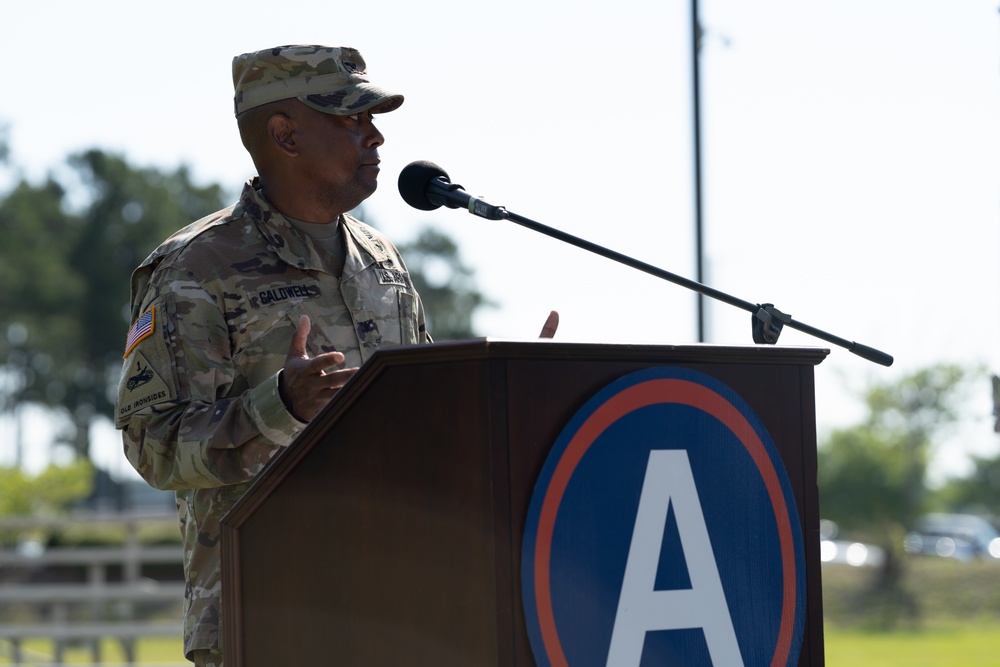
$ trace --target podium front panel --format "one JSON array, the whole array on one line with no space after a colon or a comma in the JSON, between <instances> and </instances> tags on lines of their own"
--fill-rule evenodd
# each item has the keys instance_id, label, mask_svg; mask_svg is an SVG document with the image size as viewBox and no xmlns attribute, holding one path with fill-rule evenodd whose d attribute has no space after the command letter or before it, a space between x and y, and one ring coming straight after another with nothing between
<instances>
[{"instance_id":1,"label":"podium front panel","mask_svg":"<svg viewBox=\"0 0 1000 667\"><path fill-rule=\"evenodd\" d=\"M690 368L720 380L739 394L759 416L772 437L790 477L805 540L808 612L799 665L823 665L813 370L827 352L813 349L633 346L471 341L379 352L295 442L271 464L223 521L224 642L228 667L270 667L276 664L343 665L535 665L526 631L520 586L522 536L534 483L559 432L582 405L604 386L633 371L667 364Z\"/></svg>"}]
</instances>

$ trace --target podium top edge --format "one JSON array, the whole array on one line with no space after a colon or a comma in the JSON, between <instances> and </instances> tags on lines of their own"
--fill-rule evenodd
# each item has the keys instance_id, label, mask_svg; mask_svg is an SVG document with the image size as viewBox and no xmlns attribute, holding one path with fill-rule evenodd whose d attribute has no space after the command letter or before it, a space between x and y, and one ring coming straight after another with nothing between
<instances>
[{"instance_id":1,"label":"podium top edge","mask_svg":"<svg viewBox=\"0 0 1000 667\"><path fill-rule=\"evenodd\" d=\"M554 339L518 340L491 338L479 338L466 340L436 342L432 344L380 349L368 363L384 363L390 365L401 363L425 363L429 361L493 359L513 360L520 359L569 359L592 360L612 359L645 360L654 363L667 363L681 361L704 363L728 363L818 365L831 353L827 348L760 345L674 344L592 343L552 340Z\"/></svg>"}]
</instances>

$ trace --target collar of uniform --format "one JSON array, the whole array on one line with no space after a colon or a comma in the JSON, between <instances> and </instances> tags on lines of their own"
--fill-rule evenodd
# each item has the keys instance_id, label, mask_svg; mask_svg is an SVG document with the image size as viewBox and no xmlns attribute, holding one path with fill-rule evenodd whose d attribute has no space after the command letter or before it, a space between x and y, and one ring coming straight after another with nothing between
<instances>
[{"instance_id":1,"label":"collar of uniform","mask_svg":"<svg viewBox=\"0 0 1000 667\"><path fill-rule=\"evenodd\" d=\"M260 232L267 241L270 248L283 261L302 270L311 270L328 271L323 259L323 253L321 247L305 234L296 229L286 217L271 207L260 191L259 179L255 178L247 181L240 196L240 203L249 216L256 224Z\"/></svg>"},{"instance_id":2,"label":"collar of uniform","mask_svg":"<svg viewBox=\"0 0 1000 667\"><path fill-rule=\"evenodd\" d=\"M273 209L260 192L258 178L247 180L240 198L240 203L257 225L262 234L282 261L305 270L326 270L321 249L311 238L295 229L285 216ZM367 225L345 213L341 219L347 232L346 238L355 242L347 244L349 256L355 253L352 246L359 246L360 253L354 258L355 262L348 261L344 276L347 277L348 266L358 263L357 271L373 263L381 264L392 257L379 238Z\"/></svg>"},{"instance_id":3,"label":"collar of uniform","mask_svg":"<svg viewBox=\"0 0 1000 667\"><path fill-rule=\"evenodd\" d=\"M373 260L380 263L393 258L378 234L368 225L355 218L349 214L343 214L342 219L344 226L357 244L370 254Z\"/></svg>"}]
</instances>

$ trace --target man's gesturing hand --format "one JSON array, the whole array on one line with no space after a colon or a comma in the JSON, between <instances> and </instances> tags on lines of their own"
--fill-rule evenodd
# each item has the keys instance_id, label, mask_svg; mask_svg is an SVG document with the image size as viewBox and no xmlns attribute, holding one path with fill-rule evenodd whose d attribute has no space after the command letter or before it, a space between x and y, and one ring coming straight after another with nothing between
<instances>
[{"instance_id":1,"label":"man's gesturing hand","mask_svg":"<svg viewBox=\"0 0 1000 667\"><path fill-rule=\"evenodd\" d=\"M547 339L553 338L558 327L559 321L559 317L558 313L559 312L552 310L547 318L539 335L540 338Z\"/></svg>"},{"instance_id":2,"label":"man's gesturing hand","mask_svg":"<svg viewBox=\"0 0 1000 667\"><path fill-rule=\"evenodd\" d=\"M289 410L298 420L305 422L311 421L334 395L358 369L356 367L338 370L326 370L344 363L346 357L340 352L330 352L309 358L306 348L306 343L311 327L310 319L305 315L301 315L299 325L292 339L283 369L280 376L279 389L282 399Z\"/></svg>"}]
</instances>

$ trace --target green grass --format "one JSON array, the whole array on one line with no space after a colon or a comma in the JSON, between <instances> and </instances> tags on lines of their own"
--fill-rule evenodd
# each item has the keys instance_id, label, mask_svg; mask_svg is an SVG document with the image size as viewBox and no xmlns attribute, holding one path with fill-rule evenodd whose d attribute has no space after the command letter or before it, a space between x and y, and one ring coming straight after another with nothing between
<instances>
[{"instance_id":1,"label":"green grass","mask_svg":"<svg viewBox=\"0 0 1000 667\"><path fill-rule=\"evenodd\" d=\"M989 625L982 623L937 630L874 632L856 629L847 630L829 626L825 629L826 663L827 667L897 667L902 664L911 667L995 667L998 663L998 651L1000 647L1000 624ZM180 639L151 638L138 641L138 664L184 665ZM51 643L43 641L27 642L32 661L51 659ZM117 642L107 641L102 644L102 658L109 663L125 660ZM68 649L65 655L67 664L90 664L90 652L83 648ZM12 665L10 661L0 655L0 665Z\"/></svg>"},{"instance_id":2,"label":"green grass","mask_svg":"<svg viewBox=\"0 0 1000 667\"><path fill-rule=\"evenodd\" d=\"M906 561L902 576L895 587L880 586L876 570L829 564L823 568L823 596L826 664L832 667L983 667L1000 665L1000 564L979 562L965 564L939 559L918 558ZM185 665L180 637L142 639L137 643L138 665ZM23 644L29 663L52 660L52 643L43 639ZM102 658L107 663L124 662L124 654L116 641L102 642ZM89 664L91 656L86 646L66 650L66 664ZM0 666L10 665L8 646L0 640Z\"/></svg>"},{"instance_id":3,"label":"green grass","mask_svg":"<svg viewBox=\"0 0 1000 667\"><path fill-rule=\"evenodd\" d=\"M825 631L825 654L827 667L896 667L903 664L909 667L994 667L998 664L1000 645L1000 628L996 625L975 624L947 629L911 631L870 632L859 630L846 630L827 627Z\"/></svg>"},{"instance_id":4,"label":"green grass","mask_svg":"<svg viewBox=\"0 0 1000 667\"><path fill-rule=\"evenodd\" d=\"M935 558L907 558L896 585L887 587L880 579L878 571L872 568L855 568L843 565L825 565L822 571L824 620L835 629L885 630L946 630L962 624L1000 625L1000 563L979 561L967 563Z\"/></svg>"},{"instance_id":5,"label":"green grass","mask_svg":"<svg viewBox=\"0 0 1000 667\"><path fill-rule=\"evenodd\" d=\"M173 666L190 665L183 656L182 639L178 638L147 638L139 640L136 645L136 665L152 665ZM41 662L54 662L53 643L48 640L31 640L22 643L22 653L25 666ZM112 640L104 640L101 644L101 656L103 663L109 664L118 663L125 664L125 655L119 642ZM92 654L89 646L75 645L65 649L63 657L66 664L91 664ZM0 665L14 665L10 657L10 644L0 639Z\"/></svg>"},{"instance_id":6,"label":"green grass","mask_svg":"<svg viewBox=\"0 0 1000 667\"><path fill-rule=\"evenodd\" d=\"M877 570L829 564L823 568L823 596L826 664L831 667L983 667L1000 665L1000 564L987 562L962 563L935 558L914 558L905 560L903 572L896 586L881 586Z\"/></svg>"}]
</instances>

